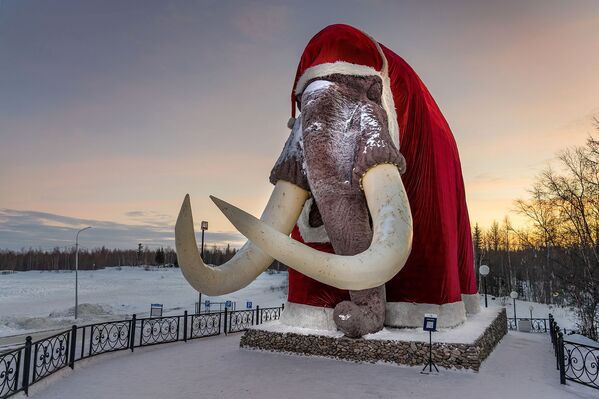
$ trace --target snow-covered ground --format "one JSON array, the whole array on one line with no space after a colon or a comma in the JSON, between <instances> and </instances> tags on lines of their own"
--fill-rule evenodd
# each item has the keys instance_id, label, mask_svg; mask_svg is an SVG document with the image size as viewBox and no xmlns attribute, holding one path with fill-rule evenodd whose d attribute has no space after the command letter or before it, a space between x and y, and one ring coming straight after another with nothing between
<instances>
[{"instance_id":1,"label":"snow-covered ground","mask_svg":"<svg viewBox=\"0 0 599 399\"><path fill-rule=\"evenodd\" d=\"M187 282L178 268L166 268L146 270L142 267L123 267L79 272L79 315L78 324L85 324L102 320L116 320L126 318L135 313L141 316L149 314L151 303L163 303L165 314L182 314L185 309L193 313L199 295ZM0 275L0 337L56 328L67 328L74 323L74 300L75 274L71 272L51 272L31 271L4 275ZM286 289L287 273L273 274L265 273L248 286L237 292L221 297L209 297L202 294L202 302L207 299L213 302L237 301L237 309L245 308L246 301L252 301L254 307L280 306L286 299ZM212 305L212 310L218 311L220 307Z\"/></svg>"},{"instance_id":2,"label":"snow-covered ground","mask_svg":"<svg viewBox=\"0 0 599 399\"><path fill-rule=\"evenodd\" d=\"M72 371L68 368L32 387L33 398L148 398L284 398L288 399L323 398L429 398L466 399L533 398L554 399L577 398L597 398L597 391L574 383L564 386L559 384L559 374L555 369L555 360L548 335L510 332L483 364L479 373L442 370L436 375L421 375L419 367L402 367L384 364L361 364L321 358L243 350L239 348L239 335L221 336L139 349L132 353L126 351L79 362Z\"/></svg>"},{"instance_id":3,"label":"snow-covered ground","mask_svg":"<svg viewBox=\"0 0 599 399\"><path fill-rule=\"evenodd\" d=\"M143 316L149 314L150 303L162 303L166 314L182 314L185 309L193 313L198 294L187 282L178 268L151 269L146 271L143 267L124 267L79 272L79 325L104 320L115 320L129 317L134 313ZM74 294L75 274L71 272L49 272L32 271L0 275L0 337L52 329L67 328L74 323ZM254 306L280 306L286 299L287 273L274 274L264 274L247 287L235 293L220 297L202 296L202 300L209 299L213 302L237 301L237 308L244 308L247 300L252 301ZM573 329L576 323L574 312L569 309L516 300L517 317L530 317L529 306L533 306L533 317L546 318L551 311L562 328ZM489 295L488 300L491 307L505 306L509 317L513 317L513 307L511 298L494 298ZM213 305L211 310L219 310L218 306Z\"/></svg>"},{"instance_id":4,"label":"snow-covered ground","mask_svg":"<svg viewBox=\"0 0 599 399\"><path fill-rule=\"evenodd\" d=\"M573 308L542 304L534 302L520 300L516 299L516 314L517 318L530 318L531 314L530 308L532 305L532 318L548 318L549 312L553 315L556 321L562 329L564 328L571 330L576 328L576 316ZM500 297L496 298L488 294L488 303L489 307L505 307L508 319L514 317L514 311L513 300L508 297ZM484 295L481 295L481 304L484 308Z\"/></svg>"}]
</instances>

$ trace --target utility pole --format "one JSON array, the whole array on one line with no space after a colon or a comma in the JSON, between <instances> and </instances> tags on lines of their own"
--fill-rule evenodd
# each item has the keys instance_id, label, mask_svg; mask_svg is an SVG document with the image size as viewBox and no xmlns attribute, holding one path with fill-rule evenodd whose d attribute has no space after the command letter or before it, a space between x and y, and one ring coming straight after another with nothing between
<instances>
[{"instance_id":1,"label":"utility pole","mask_svg":"<svg viewBox=\"0 0 599 399\"><path fill-rule=\"evenodd\" d=\"M93 228L90 226L84 228L77 231L76 238L76 244L75 269L76 273L75 284L75 312L74 310L75 319L77 319L78 315L78 250L79 252L78 239L80 232Z\"/></svg>"},{"instance_id":2,"label":"utility pole","mask_svg":"<svg viewBox=\"0 0 599 399\"><path fill-rule=\"evenodd\" d=\"M206 221L202 221L201 224L201 232L202 230L201 239L201 256L203 262L204 260L204 236L205 230L209 229L208 228L208 222ZM198 300L198 314L202 313L201 312L201 301L202 296L201 292L198 291L199 295Z\"/></svg>"}]
</instances>

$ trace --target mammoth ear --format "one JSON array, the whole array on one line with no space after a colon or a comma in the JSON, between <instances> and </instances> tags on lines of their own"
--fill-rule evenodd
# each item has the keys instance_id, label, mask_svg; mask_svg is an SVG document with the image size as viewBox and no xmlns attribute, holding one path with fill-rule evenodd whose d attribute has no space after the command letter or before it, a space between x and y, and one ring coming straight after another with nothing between
<instances>
[{"instance_id":1,"label":"mammoth ear","mask_svg":"<svg viewBox=\"0 0 599 399\"><path fill-rule=\"evenodd\" d=\"M302 133L302 121L301 114L296 118L291 118L290 123L293 119L293 124L291 132L278 159L270 173L270 181L274 186L280 180L289 182L309 192L309 187L306 172L304 168L303 140Z\"/></svg>"}]
</instances>

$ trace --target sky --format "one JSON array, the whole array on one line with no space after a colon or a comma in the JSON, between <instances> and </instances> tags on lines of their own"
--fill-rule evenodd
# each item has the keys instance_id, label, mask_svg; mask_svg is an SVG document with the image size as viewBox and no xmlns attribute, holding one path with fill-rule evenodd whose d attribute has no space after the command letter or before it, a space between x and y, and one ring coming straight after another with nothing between
<instances>
[{"instance_id":1,"label":"sky","mask_svg":"<svg viewBox=\"0 0 599 399\"><path fill-rule=\"evenodd\" d=\"M207 197L213 194L259 217L272 189L267 177L288 135L289 95L300 54L312 35L331 23L346 23L359 27L403 57L423 79L452 128L460 153L471 221L484 227L508 215L519 224L518 216L511 213L516 198L524 198L533 180L561 148L582 144L595 130L592 118L599 115L599 1L576 1L289 1L58 1L0 0L0 248L71 246L77 229L91 224L94 228L81 234L82 245L135 248L139 241L152 247L173 245L173 224L185 194L191 195L195 221L208 220L207 243L239 245L244 240Z\"/></svg>"}]
</instances>

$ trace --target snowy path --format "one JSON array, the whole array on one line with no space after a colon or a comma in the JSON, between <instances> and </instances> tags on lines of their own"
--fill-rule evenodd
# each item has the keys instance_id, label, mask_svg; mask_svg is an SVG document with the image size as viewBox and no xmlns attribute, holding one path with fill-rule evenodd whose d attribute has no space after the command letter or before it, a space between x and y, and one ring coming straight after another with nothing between
<instances>
[{"instance_id":1,"label":"snowy path","mask_svg":"<svg viewBox=\"0 0 599 399\"><path fill-rule=\"evenodd\" d=\"M133 354L123 352L78 363L74 371L67 370L62 376L52 377L32 396L36 398L206 398L281 398L289 399L322 398L458 398L462 399L525 398L597 398L597 391L577 385L560 386L548 334L509 333L502 341L478 373L441 370L439 375L421 375L419 368L398 367L387 365L357 364L326 359L240 350L238 346L240 335L214 337L186 343L178 343L142 349Z\"/></svg>"}]
</instances>

